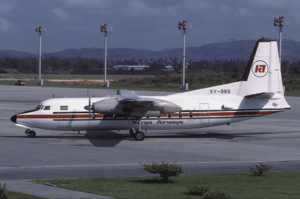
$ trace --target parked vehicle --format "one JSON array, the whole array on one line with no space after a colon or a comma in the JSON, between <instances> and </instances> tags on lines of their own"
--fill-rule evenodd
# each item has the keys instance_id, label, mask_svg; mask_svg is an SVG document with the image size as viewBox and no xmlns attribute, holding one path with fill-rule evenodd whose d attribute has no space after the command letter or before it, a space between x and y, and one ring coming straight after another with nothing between
<instances>
[{"instance_id":1,"label":"parked vehicle","mask_svg":"<svg viewBox=\"0 0 300 199\"><path fill-rule=\"evenodd\" d=\"M25 86L25 82L22 80L18 80L15 84L15 86Z\"/></svg>"}]
</instances>

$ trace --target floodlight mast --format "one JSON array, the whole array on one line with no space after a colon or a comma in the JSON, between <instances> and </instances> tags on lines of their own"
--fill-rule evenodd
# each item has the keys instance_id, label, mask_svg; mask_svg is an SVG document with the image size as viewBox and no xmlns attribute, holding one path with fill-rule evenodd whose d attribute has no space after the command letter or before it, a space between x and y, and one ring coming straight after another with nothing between
<instances>
[{"instance_id":1,"label":"floodlight mast","mask_svg":"<svg viewBox=\"0 0 300 199\"><path fill-rule=\"evenodd\" d=\"M179 20L178 23L178 27L179 31L183 33L183 50L182 63L183 61L182 66L182 88L183 90L187 90L187 87L185 81L185 61L186 63L185 58L185 39L186 33L190 31L192 28L192 24L187 22L187 20Z\"/></svg>"},{"instance_id":2,"label":"floodlight mast","mask_svg":"<svg viewBox=\"0 0 300 199\"><path fill-rule=\"evenodd\" d=\"M103 24L101 24L100 27L100 32L103 33L104 33L105 42L105 46L104 61L104 83L103 87L109 87L109 85L107 81L107 38L108 34L112 32L112 28L110 25L109 27L107 23Z\"/></svg>"},{"instance_id":3,"label":"floodlight mast","mask_svg":"<svg viewBox=\"0 0 300 199\"><path fill-rule=\"evenodd\" d=\"M46 32L46 31L41 28L43 27L38 26L40 27L35 27L35 31L39 34L39 68L38 81L38 85L43 85L43 83L41 79L41 44L42 40L41 38L42 34Z\"/></svg>"},{"instance_id":4,"label":"floodlight mast","mask_svg":"<svg viewBox=\"0 0 300 199\"><path fill-rule=\"evenodd\" d=\"M275 28L279 31L279 55L280 67L281 65L281 57L282 41L282 34L283 30L284 30L288 27L288 23L285 24L284 21L284 16L275 16L273 20L273 24ZM277 27L279 28L276 28Z\"/></svg>"}]
</instances>

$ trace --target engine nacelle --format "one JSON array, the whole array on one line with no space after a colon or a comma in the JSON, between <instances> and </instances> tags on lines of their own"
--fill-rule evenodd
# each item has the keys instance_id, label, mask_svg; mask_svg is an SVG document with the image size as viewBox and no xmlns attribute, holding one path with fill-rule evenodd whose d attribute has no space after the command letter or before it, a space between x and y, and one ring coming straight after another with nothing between
<instances>
[{"instance_id":1,"label":"engine nacelle","mask_svg":"<svg viewBox=\"0 0 300 199\"><path fill-rule=\"evenodd\" d=\"M178 112L181 111L182 108L179 106L171 102L162 100L157 100L156 98L154 105L148 110L153 111L160 111L161 114L170 113Z\"/></svg>"},{"instance_id":2,"label":"engine nacelle","mask_svg":"<svg viewBox=\"0 0 300 199\"><path fill-rule=\"evenodd\" d=\"M93 103L93 111L97 113L110 114L125 114L122 112L122 108L119 105L119 103L116 98L111 98L107 99Z\"/></svg>"}]
</instances>

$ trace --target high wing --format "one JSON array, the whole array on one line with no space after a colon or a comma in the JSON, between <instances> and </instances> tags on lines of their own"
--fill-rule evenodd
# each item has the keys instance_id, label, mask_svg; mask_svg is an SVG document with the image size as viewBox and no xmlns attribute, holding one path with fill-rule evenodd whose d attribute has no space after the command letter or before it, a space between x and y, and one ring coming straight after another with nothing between
<instances>
[{"instance_id":1,"label":"high wing","mask_svg":"<svg viewBox=\"0 0 300 199\"><path fill-rule=\"evenodd\" d=\"M133 91L127 90L118 90L116 95L106 99L93 103L91 110L96 113L109 114L124 114L124 115L140 117L147 116L160 116L161 114L179 112L182 108L176 104L165 100L156 99L152 98L148 98L142 97L138 95Z\"/></svg>"}]
</instances>

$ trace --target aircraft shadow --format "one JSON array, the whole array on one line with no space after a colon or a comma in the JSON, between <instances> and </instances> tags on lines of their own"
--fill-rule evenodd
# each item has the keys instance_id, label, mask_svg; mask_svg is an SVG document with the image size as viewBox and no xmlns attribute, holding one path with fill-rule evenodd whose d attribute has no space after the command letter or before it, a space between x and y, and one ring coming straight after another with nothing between
<instances>
[{"instance_id":1,"label":"aircraft shadow","mask_svg":"<svg viewBox=\"0 0 300 199\"><path fill-rule=\"evenodd\" d=\"M1 137L19 138L30 139L58 139L80 139L78 140L87 139L93 146L98 147L113 147L115 146L123 140L127 138L134 140L134 138L128 135L129 136L124 136L113 131L86 131L85 135L84 133L83 133L79 135L51 135L37 135L36 138L29 138L25 135L15 136L0 136ZM73 144L70 146L88 146L90 145L80 144ZM70 134L72 133L67 133Z\"/></svg>"},{"instance_id":2,"label":"aircraft shadow","mask_svg":"<svg viewBox=\"0 0 300 199\"><path fill-rule=\"evenodd\" d=\"M122 141L124 140L131 141L136 141L131 135L127 134L120 134L116 132L107 130L109 131L86 131L86 134L78 135L61 135L63 136L55 135L51 136L45 135L36 135L38 139L52 138L61 139L87 139L95 147L114 147ZM145 139L160 139L165 138L169 139L196 138L200 139L203 138L227 139L233 139L239 137L249 137L257 135L273 134L277 132L263 132L241 133L236 133L232 134L224 133L218 133L208 132L199 134L193 133L181 132L183 133L175 133L171 135L169 134L155 134L151 135L146 133ZM29 138L25 135L19 136L0 136L1 137L19 138L32 139L36 138ZM74 144L70 146L88 146L90 145L78 144Z\"/></svg>"},{"instance_id":3,"label":"aircraft shadow","mask_svg":"<svg viewBox=\"0 0 300 199\"><path fill-rule=\"evenodd\" d=\"M113 131L86 131L85 138L89 140L92 145L96 147L112 147L116 146L119 143L126 138L126 137ZM130 136L129 136L127 137L132 137Z\"/></svg>"}]
</instances>

